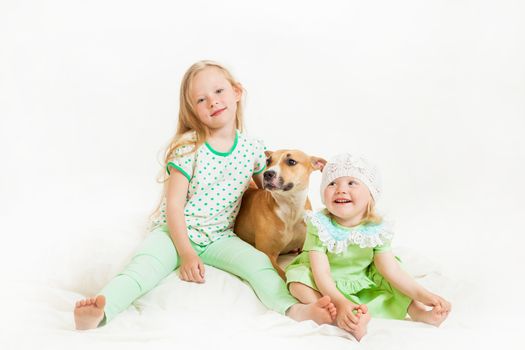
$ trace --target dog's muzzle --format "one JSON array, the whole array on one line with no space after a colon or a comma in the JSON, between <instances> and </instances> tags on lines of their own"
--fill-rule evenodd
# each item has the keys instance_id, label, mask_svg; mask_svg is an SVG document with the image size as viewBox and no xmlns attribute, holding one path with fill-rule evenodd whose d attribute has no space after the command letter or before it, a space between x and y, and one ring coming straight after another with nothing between
<instances>
[{"instance_id":1,"label":"dog's muzzle","mask_svg":"<svg viewBox=\"0 0 525 350\"><path fill-rule=\"evenodd\" d=\"M294 186L294 185L295 184L291 183L284 184L284 180L281 176L277 178L277 176L276 172L272 170L269 170L264 172L263 177L263 188L267 190L278 190L287 191L291 190Z\"/></svg>"}]
</instances>

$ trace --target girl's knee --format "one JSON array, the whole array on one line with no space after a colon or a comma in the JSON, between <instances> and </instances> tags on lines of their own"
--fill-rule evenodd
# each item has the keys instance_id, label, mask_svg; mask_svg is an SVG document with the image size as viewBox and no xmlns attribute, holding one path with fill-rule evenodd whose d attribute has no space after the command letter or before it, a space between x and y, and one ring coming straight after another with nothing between
<instances>
[{"instance_id":1,"label":"girl's knee","mask_svg":"<svg viewBox=\"0 0 525 350\"><path fill-rule=\"evenodd\" d=\"M301 291L304 291L310 288L302 283L298 282L290 282L287 286L290 293L291 294L294 296L300 295Z\"/></svg>"},{"instance_id":2,"label":"girl's knee","mask_svg":"<svg viewBox=\"0 0 525 350\"><path fill-rule=\"evenodd\" d=\"M253 279L259 278L261 274L265 275L274 273L278 276L269 258L264 253L257 251L257 253L251 255L250 259L244 263L239 264L239 272L242 276L241 277L249 281Z\"/></svg>"},{"instance_id":3,"label":"girl's knee","mask_svg":"<svg viewBox=\"0 0 525 350\"><path fill-rule=\"evenodd\" d=\"M164 278L175 269L175 266L169 266L153 256L149 255L137 255L127 267L122 274L132 278L139 286L142 292L146 292L150 290L154 287Z\"/></svg>"},{"instance_id":4,"label":"girl's knee","mask_svg":"<svg viewBox=\"0 0 525 350\"><path fill-rule=\"evenodd\" d=\"M301 288L299 282L291 282L287 285L288 289L292 295L299 289L297 288Z\"/></svg>"}]
</instances>

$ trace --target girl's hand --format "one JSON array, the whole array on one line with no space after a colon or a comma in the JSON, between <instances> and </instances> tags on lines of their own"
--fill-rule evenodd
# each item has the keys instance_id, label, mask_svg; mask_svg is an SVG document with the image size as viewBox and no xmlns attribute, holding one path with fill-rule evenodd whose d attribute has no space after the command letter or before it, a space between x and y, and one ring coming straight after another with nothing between
<instances>
[{"instance_id":1,"label":"girl's hand","mask_svg":"<svg viewBox=\"0 0 525 350\"><path fill-rule=\"evenodd\" d=\"M342 304L336 306L337 310L336 321L337 326L349 332L354 333L358 328L359 319L361 315L367 312L367 308L366 305L357 305L349 301L347 301ZM353 313L355 309L356 313Z\"/></svg>"},{"instance_id":2,"label":"girl's hand","mask_svg":"<svg viewBox=\"0 0 525 350\"><path fill-rule=\"evenodd\" d=\"M428 306L430 306L441 312L449 312L451 309L451 304L447 301L441 297L435 294L428 292L419 301Z\"/></svg>"},{"instance_id":3,"label":"girl's hand","mask_svg":"<svg viewBox=\"0 0 525 350\"><path fill-rule=\"evenodd\" d=\"M204 275L205 271L204 269L204 265L198 255L194 252L188 254L181 257L181 265L179 271L180 279L184 281L202 283L204 283Z\"/></svg>"}]
</instances>

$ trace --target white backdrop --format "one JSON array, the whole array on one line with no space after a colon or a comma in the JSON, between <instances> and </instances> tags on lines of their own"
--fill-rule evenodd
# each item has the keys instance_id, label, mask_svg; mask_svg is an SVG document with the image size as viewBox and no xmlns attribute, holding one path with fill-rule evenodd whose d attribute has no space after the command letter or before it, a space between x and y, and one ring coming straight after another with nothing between
<instances>
[{"instance_id":1,"label":"white backdrop","mask_svg":"<svg viewBox=\"0 0 525 350\"><path fill-rule=\"evenodd\" d=\"M4 1L0 2L0 214L3 239L1 261L3 273L12 281L54 278L68 285L69 268L89 256L93 241L124 245L111 239L114 227L145 226L147 213L155 207L161 187L154 181L159 169L159 155L176 128L179 85L184 71L196 60L211 59L224 63L245 86L247 134L264 139L269 149L296 148L324 158L342 152L358 153L374 161L382 170L384 185L382 208L398 224L395 244L415 251L437 264L452 283L467 281L465 291L470 304L463 308L500 319L518 318L524 284L521 272L524 229L521 220L524 211L525 145L522 134L525 130L525 4L520 1L266 1L258 4L240 1ZM319 207L319 173L312 175L311 196L314 206ZM121 216L115 209L124 205L137 215Z\"/></svg>"}]
</instances>

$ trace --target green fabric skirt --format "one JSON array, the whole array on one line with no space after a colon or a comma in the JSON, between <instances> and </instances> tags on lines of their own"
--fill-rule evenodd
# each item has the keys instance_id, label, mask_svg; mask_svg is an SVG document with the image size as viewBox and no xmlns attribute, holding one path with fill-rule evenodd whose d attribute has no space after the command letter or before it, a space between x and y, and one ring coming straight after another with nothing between
<instances>
[{"instance_id":1,"label":"green fabric skirt","mask_svg":"<svg viewBox=\"0 0 525 350\"><path fill-rule=\"evenodd\" d=\"M411 299L396 289L392 287L388 281L378 272L375 264L371 263L367 269L366 274L370 283L363 284L363 288L359 290L355 290L351 294L347 289L340 288L340 283L336 283L337 288L347 299L356 304L366 304L370 314L373 317L393 319L405 319ZM299 282L317 291L319 291L316 285L310 267L303 265L292 265L286 269L287 285L293 282Z\"/></svg>"}]
</instances>

